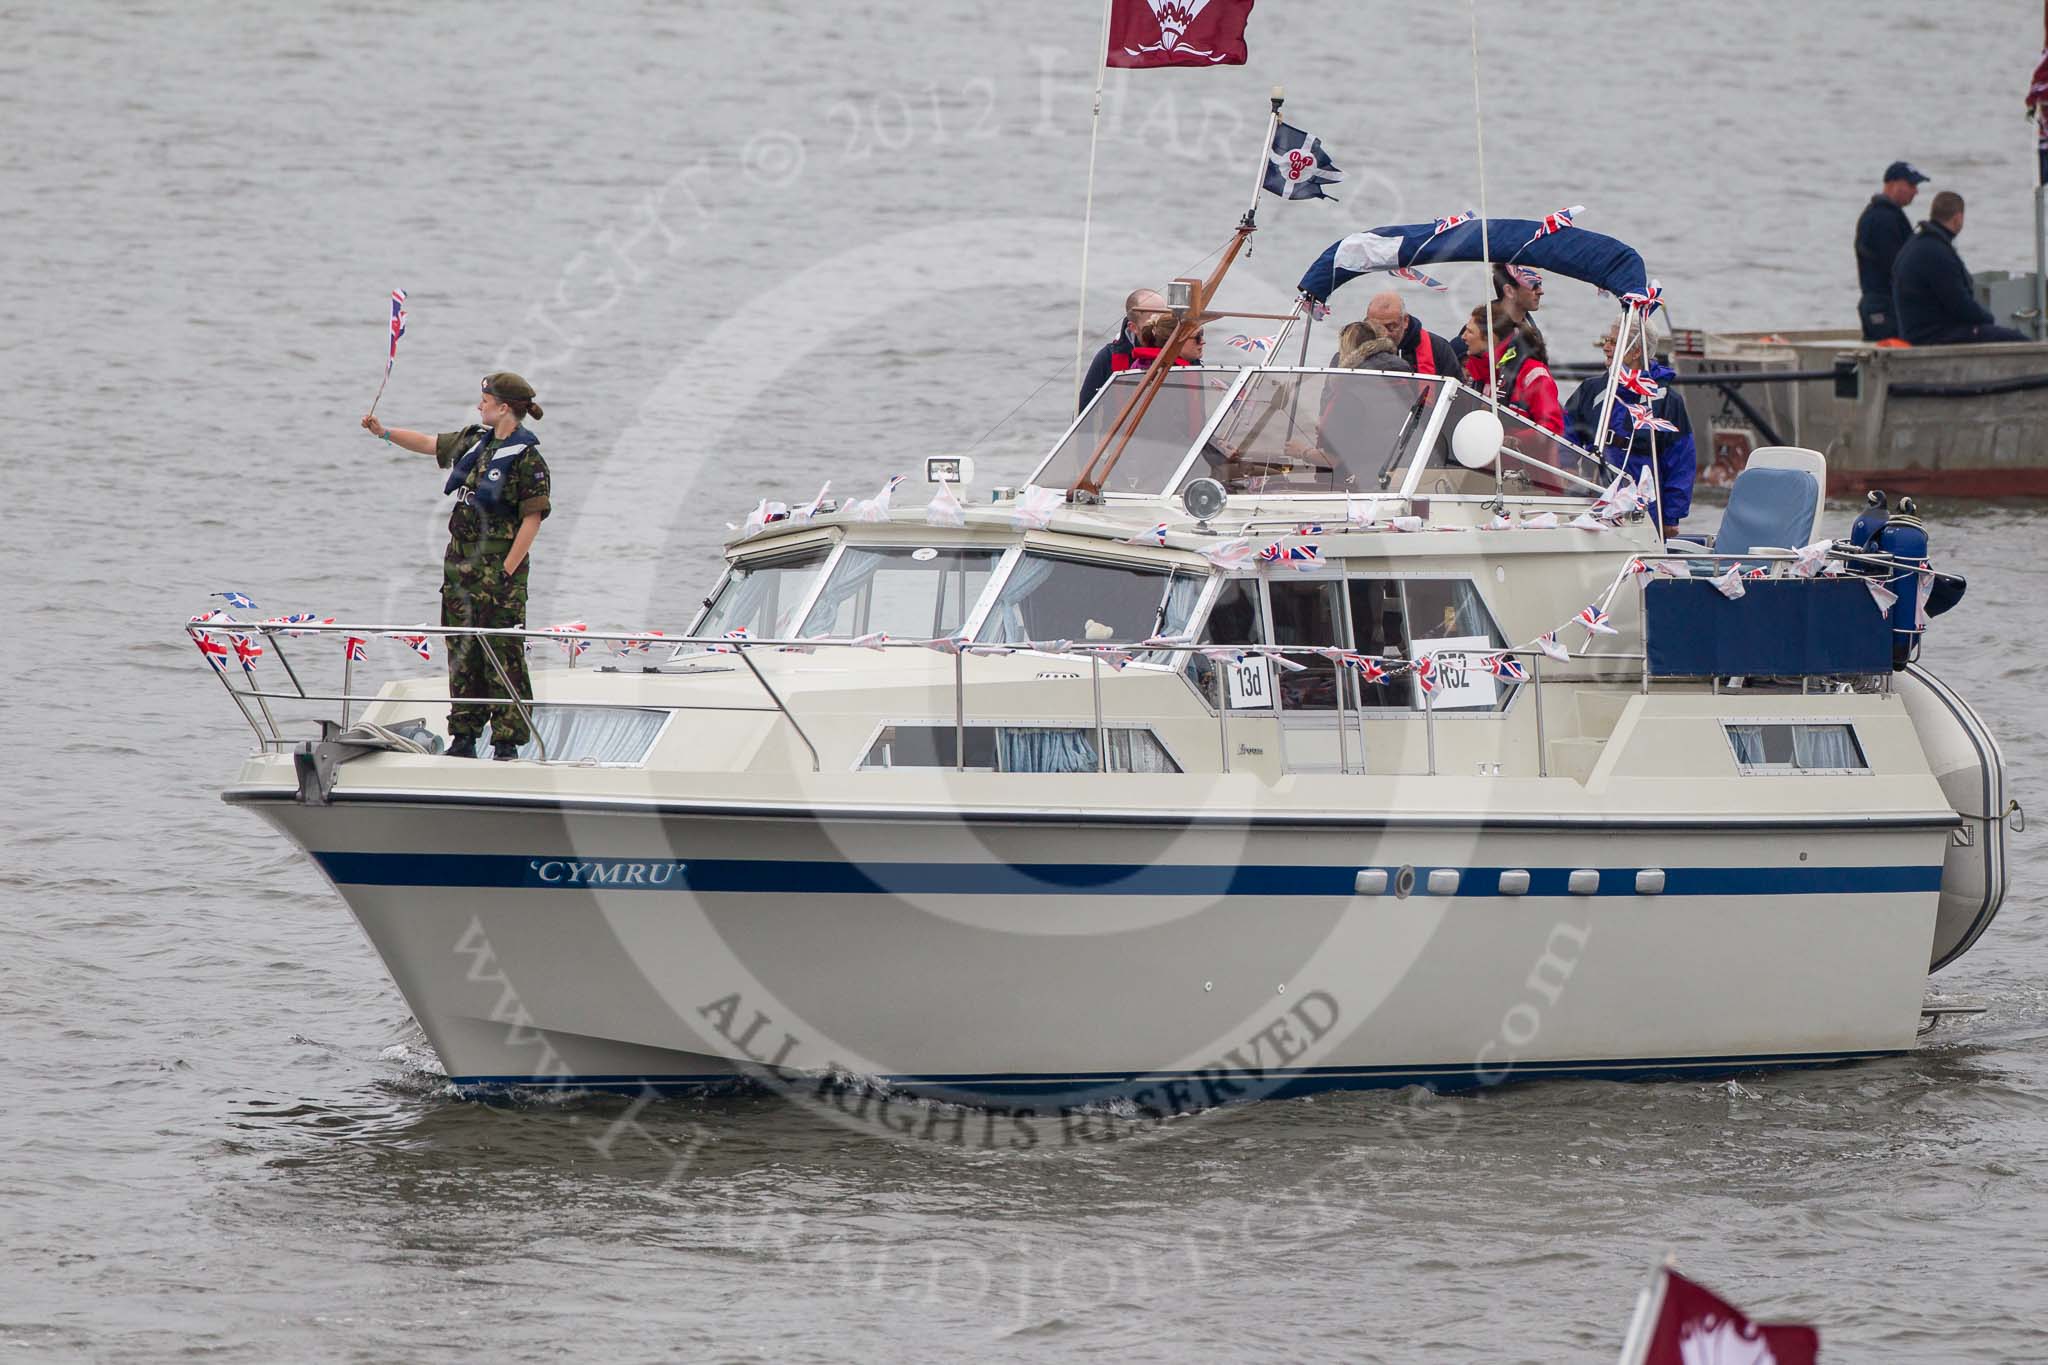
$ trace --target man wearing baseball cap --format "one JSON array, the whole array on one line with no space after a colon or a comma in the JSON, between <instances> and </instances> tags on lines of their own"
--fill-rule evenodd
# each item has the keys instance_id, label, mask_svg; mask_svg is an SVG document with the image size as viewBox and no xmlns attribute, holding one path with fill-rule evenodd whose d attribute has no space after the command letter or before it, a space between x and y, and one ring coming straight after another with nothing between
<instances>
[{"instance_id":1,"label":"man wearing baseball cap","mask_svg":"<svg viewBox=\"0 0 2048 1365\"><path fill-rule=\"evenodd\" d=\"M1904 209L1916 198L1918 186L1930 178L1902 159L1885 168L1882 190L1871 199L1858 220L1855 237L1855 249L1860 291L1858 308L1863 339L1873 341L1895 338L1898 333L1892 305L1892 272L1895 258L1913 232Z\"/></svg>"}]
</instances>

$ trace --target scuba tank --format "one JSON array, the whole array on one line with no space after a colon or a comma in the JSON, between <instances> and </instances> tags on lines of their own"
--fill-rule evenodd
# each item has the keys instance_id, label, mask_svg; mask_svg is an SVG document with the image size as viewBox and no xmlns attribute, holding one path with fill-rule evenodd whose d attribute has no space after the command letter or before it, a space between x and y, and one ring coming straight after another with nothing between
<instances>
[{"instance_id":1,"label":"scuba tank","mask_svg":"<svg viewBox=\"0 0 2048 1365\"><path fill-rule=\"evenodd\" d=\"M1878 489L1871 489L1866 496L1866 509L1855 519L1848 537L1851 547L1860 551L1868 551L1878 531L1887 523L1889 515L1886 493Z\"/></svg>"},{"instance_id":2,"label":"scuba tank","mask_svg":"<svg viewBox=\"0 0 2048 1365\"><path fill-rule=\"evenodd\" d=\"M1887 559L1885 586L1897 596L1889 611L1893 632L1893 671L1902 670L1915 653L1924 623L1920 617L1920 574L1928 569L1928 538L1925 526L1916 516L1917 507L1910 497L1901 498L1898 509L1874 529L1868 550Z\"/></svg>"}]
</instances>

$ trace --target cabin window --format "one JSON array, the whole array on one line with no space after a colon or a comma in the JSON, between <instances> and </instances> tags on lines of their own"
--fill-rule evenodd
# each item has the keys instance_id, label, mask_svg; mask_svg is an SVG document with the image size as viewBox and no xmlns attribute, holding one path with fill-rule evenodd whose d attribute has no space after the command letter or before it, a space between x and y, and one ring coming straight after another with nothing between
<instances>
[{"instance_id":1,"label":"cabin window","mask_svg":"<svg viewBox=\"0 0 2048 1365\"><path fill-rule=\"evenodd\" d=\"M1047 643L1064 640L1076 643L1143 640L1158 634L1174 634L1185 629L1204 582L1201 576L1162 569L1060 558L1034 552L1023 555L1009 575L977 634L980 642L1002 644Z\"/></svg>"},{"instance_id":2,"label":"cabin window","mask_svg":"<svg viewBox=\"0 0 2048 1365\"><path fill-rule=\"evenodd\" d=\"M621 707L567 706L539 703L528 706L534 732L544 744L548 761L587 763L609 766L634 766L644 762L670 713L664 710ZM541 749L530 740L520 751L520 758L539 759Z\"/></svg>"},{"instance_id":3,"label":"cabin window","mask_svg":"<svg viewBox=\"0 0 2048 1365\"><path fill-rule=\"evenodd\" d=\"M1072 773L1097 771L1096 731L1088 727L968 725L965 729L966 768L1014 773ZM884 727L864 757L860 767L867 770L924 767L955 768L959 733L954 725L897 725ZM1113 772L1172 773L1182 771L1149 729L1108 728L1108 769Z\"/></svg>"},{"instance_id":4,"label":"cabin window","mask_svg":"<svg viewBox=\"0 0 2048 1365\"><path fill-rule=\"evenodd\" d=\"M1866 772L1870 769L1852 725L1845 723L1729 723L1724 725L1739 770L1746 774L1811 772L1832 773Z\"/></svg>"},{"instance_id":5,"label":"cabin window","mask_svg":"<svg viewBox=\"0 0 2048 1365\"><path fill-rule=\"evenodd\" d=\"M737 561L691 633L700 636L722 636L741 629L755 638L788 638L795 612L800 608L829 552L829 546L819 545L789 554L752 556Z\"/></svg>"},{"instance_id":6,"label":"cabin window","mask_svg":"<svg viewBox=\"0 0 2048 1365\"><path fill-rule=\"evenodd\" d=\"M994 571L1001 551L960 547L847 547L801 629L802 635L846 638L878 632L905 639L928 639L958 634Z\"/></svg>"}]
</instances>

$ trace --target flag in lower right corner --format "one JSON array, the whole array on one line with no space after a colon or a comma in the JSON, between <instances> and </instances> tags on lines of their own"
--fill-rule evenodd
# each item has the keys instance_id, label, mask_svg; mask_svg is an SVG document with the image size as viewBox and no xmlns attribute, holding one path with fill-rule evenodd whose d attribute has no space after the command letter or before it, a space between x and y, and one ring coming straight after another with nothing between
<instances>
[{"instance_id":1,"label":"flag in lower right corner","mask_svg":"<svg viewBox=\"0 0 2048 1365\"><path fill-rule=\"evenodd\" d=\"M1739 1310L1701 1286L1666 1267L1660 1311L1648 1334L1642 1365L1724 1365L1814 1365L1818 1357L1819 1333L1808 1325L1755 1323Z\"/></svg>"},{"instance_id":2,"label":"flag in lower right corner","mask_svg":"<svg viewBox=\"0 0 2048 1365\"><path fill-rule=\"evenodd\" d=\"M1285 199L1320 197L1333 199L1322 186L1340 182L1344 175L1333 163L1318 138L1283 122L1276 127L1263 182L1263 189Z\"/></svg>"}]
</instances>

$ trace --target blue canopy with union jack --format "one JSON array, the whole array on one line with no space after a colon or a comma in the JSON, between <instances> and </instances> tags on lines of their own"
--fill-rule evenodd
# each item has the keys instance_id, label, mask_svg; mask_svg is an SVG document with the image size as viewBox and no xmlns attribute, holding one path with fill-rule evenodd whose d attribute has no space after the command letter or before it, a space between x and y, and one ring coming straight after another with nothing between
<instances>
[{"instance_id":1,"label":"blue canopy with union jack","mask_svg":"<svg viewBox=\"0 0 2048 1365\"><path fill-rule=\"evenodd\" d=\"M1498 218L1486 220L1487 253L1494 262L1518 264L1584 281L1619 298L1647 293L1649 284L1643 260L1635 250L1617 239L1576 227L1571 220L1577 209L1566 209L1537 220ZM1382 226L1348 235L1327 248L1301 278L1299 290L1319 301L1326 301L1336 288L1365 273L1405 271L1436 262L1480 262L1483 258L1480 220L1467 214L1420 224Z\"/></svg>"}]
</instances>

